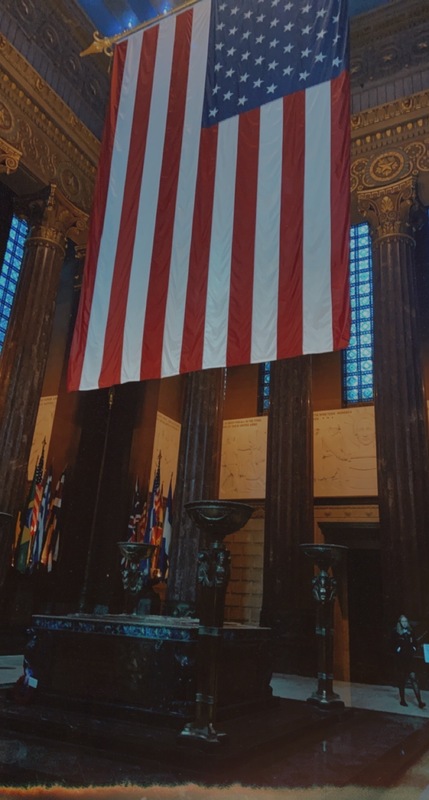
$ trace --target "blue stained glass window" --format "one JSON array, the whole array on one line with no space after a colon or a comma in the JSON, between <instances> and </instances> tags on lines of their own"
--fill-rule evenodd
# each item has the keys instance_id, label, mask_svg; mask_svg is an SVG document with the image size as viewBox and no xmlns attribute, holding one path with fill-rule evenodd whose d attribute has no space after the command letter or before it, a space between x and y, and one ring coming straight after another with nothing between
<instances>
[{"instance_id":1,"label":"blue stained glass window","mask_svg":"<svg viewBox=\"0 0 429 800\"><path fill-rule=\"evenodd\" d=\"M344 405L369 402L373 401L373 298L371 244L368 224L364 223L351 227L350 244L350 284L351 306L351 335L348 348L343 351L342 362L342 379L343 401Z\"/></svg>"},{"instance_id":2,"label":"blue stained glass window","mask_svg":"<svg viewBox=\"0 0 429 800\"><path fill-rule=\"evenodd\" d=\"M264 362L259 365L258 403L258 407L257 409L258 415L263 415L268 413L270 404L270 392L271 362Z\"/></svg>"},{"instance_id":3,"label":"blue stained glass window","mask_svg":"<svg viewBox=\"0 0 429 800\"><path fill-rule=\"evenodd\" d=\"M0 351L3 346L18 282L23 255L25 242L28 232L28 226L26 221L13 216L3 263L0 272Z\"/></svg>"}]
</instances>

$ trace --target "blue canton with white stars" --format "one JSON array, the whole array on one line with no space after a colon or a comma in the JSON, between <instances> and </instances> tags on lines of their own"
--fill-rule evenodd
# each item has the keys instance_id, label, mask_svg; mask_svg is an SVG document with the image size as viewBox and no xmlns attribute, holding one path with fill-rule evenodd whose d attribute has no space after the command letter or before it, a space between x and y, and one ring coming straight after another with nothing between
<instances>
[{"instance_id":1,"label":"blue canton with white stars","mask_svg":"<svg viewBox=\"0 0 429 800\"><path fill-rule=\"evenodd\" d=\"M204 106L202 124L206 127L287 95L336 78L348 65L348 20L345 0L213 0L209 44Z\"/></svg>"}]
</instances>

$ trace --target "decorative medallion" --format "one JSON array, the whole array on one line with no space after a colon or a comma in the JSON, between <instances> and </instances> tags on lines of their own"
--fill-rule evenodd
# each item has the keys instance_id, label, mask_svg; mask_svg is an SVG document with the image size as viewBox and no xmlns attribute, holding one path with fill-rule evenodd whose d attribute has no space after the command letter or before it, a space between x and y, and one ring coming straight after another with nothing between
<instances>
[{"instance_id":1,"label":"decorative medallion","mask_svg":"<svg viewBox=\"0 0 429 800\"><path fill-rule=\"evenodd\" d=\"M13 123L12 115L6 105L0 100L0 129L4 131L11 130Z\"/></svg>"},{"instance_id":2,"label":"decorative medallion","mask_svg":"<svg viewBox=\"0 0 429 800\"><path fill-rule=\"evenodd\" d=\"M82 62L75 54L71 53L67 57L64 63L64 67L68 74L74 77L82 73Z\"/></svg>"},{"instance_id":3,"label":"decorative medallion","mask_svg":"<svg viewBox=\"0 0 429 800\"><path fill-rule=\"evenodd\" d=\"M92 99L100 97L100 85L97 79L92 77L87 81L86 81L83 87L85 94Z\"/></svg>"},{"instance_id":4,"label":"decorative medallion","mask_svg":"<svg viewBox=\"0 0 429 800\"><path fill-rule=\"evenodd\" d=\"M380 53L379 60L380 69L384 71L391 71L398 68L400 61L400 54L397 48L391 46L386 48Z\"/></svg>"},{"instance_id":5,"label":"decorative medallion","mask_svg":"<svg viewBox=\"0 0 429 800\"><path fill-rule=\"evenodd\" d=\"M48 50L55 51L60 49L60 40L57 32L53 26L49 25L42 26L41 36L44 43Z\"/></svg>"},{"instance_id":6,"label":"decorative medallion","mask_svg":"<svg viewBox=\"0 0 429 800\"><path fill-rule=\"evenodd\" d=\"M21 18L25 22L30 22L36 20L36 11L32 0L16 0L15 7L16 11Z\"/></svg>"},{"instance_id":7,"label":"decorative medallion","mask_svg":"<svg viewBox=\"0 0 429 800\"><path fill-rule=\"evenodd\" d=\"M429 51L429 32L422 32L415 40L412 47L413 53L416 56L423 59L428 57Z\"/></svg>"},{"instance_id":8,"label":"decorative medallion","mask_svg":"<svg viewBox=\"0 0 429 800\"><path fill-rule=\"evenodd\" d=\"M80 184L78 179L70 167L66 167L60 170L60 179L61 187L67 197L73 198L78 196L80 189Z\"/></svg>"},{"instance_id":9,"label":"decorative medallion","mask_svg":"<svg viewBox=\"0 0 429 800\"><path fill-rule=\"evenodd\" d=\"M381 184L387 185L404 178L411 174L412 168L411 160L405 152L401 150L391 150L378 155L368 163L364 177L364 185L367 187L375 187Z\"/></svg>"}]
</instances>

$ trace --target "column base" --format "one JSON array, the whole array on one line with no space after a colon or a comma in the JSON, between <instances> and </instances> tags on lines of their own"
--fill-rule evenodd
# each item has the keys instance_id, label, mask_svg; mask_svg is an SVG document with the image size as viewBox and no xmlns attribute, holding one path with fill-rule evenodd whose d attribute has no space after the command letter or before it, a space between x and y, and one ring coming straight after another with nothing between
<instances>
[{"instance_id":1,"label":"column base","mask_svg":"<svg viewBox=\"0 0 429 800\"><path fill-rule=\"evenodd\" d=\"M216 732L211 724L199 727L194 723L187 723L179 735L179 741L188 743L197 742L200 744L208 745L210 748L215 747L224 746L228 740L227 734L220 732Z\"/></svg>"}]
</instances>

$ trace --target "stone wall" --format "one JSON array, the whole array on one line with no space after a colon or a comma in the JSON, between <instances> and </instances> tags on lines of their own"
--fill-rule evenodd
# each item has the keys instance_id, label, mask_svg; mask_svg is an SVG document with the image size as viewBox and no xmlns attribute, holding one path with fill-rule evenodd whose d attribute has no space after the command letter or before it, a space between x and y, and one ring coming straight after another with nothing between
<instances>
[{"instance_id":1,"label":"stone wall","mask_svg":"<svg viewBox=\"0 0 429 800\"><path fill-rule=\"evenodd\" d=\"M264 543L264 509L258 508L244 528L230 536L225 543L231 554L231 575L226 596L225 621L242 623L259 624L259 620L262 602L263 553Z\"/></svg>"}]
</instances>

